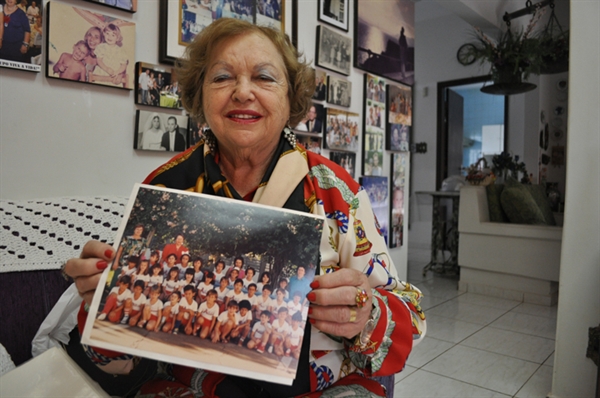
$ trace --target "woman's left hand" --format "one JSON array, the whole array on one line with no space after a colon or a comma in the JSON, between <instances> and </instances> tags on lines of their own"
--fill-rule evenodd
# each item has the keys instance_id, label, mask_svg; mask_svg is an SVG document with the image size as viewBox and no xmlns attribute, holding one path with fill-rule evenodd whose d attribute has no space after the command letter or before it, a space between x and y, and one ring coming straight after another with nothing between
<instances>
[{"instance_id":1,"label":"woman's left hand","mask_svg":"<svg viewBox=\"0 0 600 398\"><path fill-rule=\"evenodd\" d=\"M350 339L354 337L362 331L371 314L372 306L372 292L366 275L356 270L343 268L335 272L323 275L316 276L311 286L313 290L306 295L311 304L309 308L309 320L316 328L325 333ZM368 298L362 307L357 307L356 298L363 289L366 293ZM351 323L354 311L356 319Z\"/></svg>"}]
</instances>

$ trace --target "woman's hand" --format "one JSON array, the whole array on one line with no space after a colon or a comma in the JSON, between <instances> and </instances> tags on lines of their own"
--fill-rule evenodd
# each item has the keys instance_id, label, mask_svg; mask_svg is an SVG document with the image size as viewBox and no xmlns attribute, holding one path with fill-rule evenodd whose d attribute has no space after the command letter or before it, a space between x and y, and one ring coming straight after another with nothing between
<instances>
[{"instance_id":1,"label":"woman's hand","mask_svg":"<svg viewBox=\"0 0 600 398\"><path fill-rule=\"evenodd\" d=\"M335 272L315 277L311 285L312 291L306 296L311 303L309 310L309 320L316 328L325 333L350 339L354 337L362 331L371 314L372 306L372 292L366 275L353 269L341 269ZM357 307L356 298L361 290L366 292L368 298L363 307ZM355 319L352 323L351 320L354 316L355 311Z\"/></svg>"},{"instance_id":2,"label":"woman's hand","mask_svg":"<svg viewBox=\"0 0 600 398\"><path fill-rule=\"evenodd\" d=\"M28 50L28 47L27 46L23 44L20 49L20 51L22 54L26 54Z\"/></svg>"},{"instance_id":3,"label":"woman's hand","mask_svg":"<svg viewBox=\"0 0 600 398\"><path fill-rule=\"evenodd\" d=\"M88 305L90 305L95 291L100 279L101 272L106 268L114 256L114 252L111 246L101 242L92 240L87 242L82 250L79 258L73 258L67 261L63 269L64 273L73 279L80 295Z\"/></svg>"}]
</instances>

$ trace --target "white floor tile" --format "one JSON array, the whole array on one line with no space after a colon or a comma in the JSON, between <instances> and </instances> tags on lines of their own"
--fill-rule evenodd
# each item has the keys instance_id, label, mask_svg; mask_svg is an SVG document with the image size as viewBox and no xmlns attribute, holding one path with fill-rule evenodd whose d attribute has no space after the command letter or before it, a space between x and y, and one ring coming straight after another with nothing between
<instances>
[{"instance_id":1,"label":"white floor tile","mask_svg":"<svg viewBox=\"0 0 600 398\"><path fill-rule=\"evenodd\" d=\"M490 326L505 330L509 330L522 333L551 339L555 339L556 331L556 319L514 312L511 311L492 323Z\"/></svg>"},{"instance_id":2,"label":"white floor tile","mask_svg":"<svg viewBox=\"0 0 600 398\"><path fill-rule=\"evenodd\" d=\"M490 307L506 310L510 310L515 308L522 304L521 302L497 297L488 296L466 292L465 294L458 296L456 300L460 302L468 303L473 304Z\"/></svg>"},{"instance_id":3,"label":"white floor tile","mask_svg":"<svg viewBox=\"0 0 600 398\"><path fill-rule=\"evenodd\" d=\"M426 337L415 347L414 347L409 356L407 362L408 365L418 368L422 367L424 365L454 346L454 343L450 343L445 341L436 339L431 337Z\"/></svg>"},{"instance_id":4,"label":"white floor tile","mask_svg":"<svg viewBox=\"0 0 600 398\"><path fill-rule=\"evenodd\" d=\"M554 365L554 351L549 357L543 364L544 365L553 367Z\"/></svg>"},{"instance_id":5,"label":"white floor tile","mask_svg":"<svg viewBox=\"0 0 600 398\"><path fill-rule=\"evenodd\" d=\"M451 299L465 293L458 291L458 280L453 278L454 279L443 279L437 276L430 279L426 279L414 284L423 292L424 296L430 296L447 299Z\"/></svg>"},{"instance_id":6,"label":"white floor tile","mask_svg":"<svg viewBox=\"0 0 600 398\"><path fill-rule=\"evenodd\" d=\"M406 365L404 369L399 373L395 375L395 382L396 384L405 378L409 375L417 371L417 368L407 365Z\"/></svg>"},{"instance_id":7,"label":"white floor tile","mask_svg":"<svg viewBox=\"0 0 600 398\"><path fill-rule=\"evenodd\" d=\"M541 366L536 372L519 391L515 397L518 398L546 398L552 389L552 379L553 367L549 366Z\"/></svg>"},{"instance_id":8,"label":"white floor tile","mask_svg":"<svg viewBox=\"0 0 600 398\"><path fill-rule=\"evenodd\" d=\"M437 315L462 321L483 325L487 325L494 321L507 312L508 310L489 307L462 302L457 299L454 299L437 306L428 311L428 314Z\"/></svg>"},{"instance_id":9,"label":"white floor tile","mask_svg":"<svg viewBox=\"0 0 600 398\"><path fill-rule=\"evenodd\" d=\"M539 365L498 354L457 345L423 367L424 370L472 384L508 395L514 395L538 369Z\"/></svg>"},{"instance_id":10,"label":"white floor tile","mask_svg":"<svg viewBox=\"0 0 600 398\"><path fill-rule=\"evenodd\" d=\"M490 327L486 327L460 343L462 345L483 350L505 355L516 358L541 364L553 353L555 346L554 340Z\"/></svg>"},{"instance_id":11,"label":"white floor tile","mask_svg":"<svg viewBox=\"0 0 600 398\"><path fill-rule=\"evenodd\" d=\"M427 322L427 331L426 336L453 343L458 343L482 328L482 326L477 324L461 321L432 314L426 312Z\"/></svg>"},{"instance_id":12,"label":"white floor tile","mask_svg":"<svg viewBox=\"0 0 600 398\"><path fill-rule=\"evenodd\" d=\"M421 397L434 398L436 397L451 398L479 397L504 398L508 396L506 395L463 382L421 370L417 370L404 379L395 384L394 393L394 398L414 398Z\"/></svg>"},{"instance_id":13,"label":"white floor tile","mask_svg":"<svg viewBox=\"0 0 600 398\"><path fill-rule=\"evenodd\" d=\"M448 301L448 299L430 296L426 296L424 295L421 299L421 308L425 311ZM418 287L418 283L414 285Z\"/></svg>"},{"instance_id":14,"label":"white floor tile","mask_svg":"<svg viewBox=\"0 0 600 398\"><path fill-rule=\"evenodd\" d=\"M555 319L557 318L557 306L545 306L527 303L522 303L511 311L515 312L529 314L531 315L542 316Z\"/></svg>"}]
</instances>

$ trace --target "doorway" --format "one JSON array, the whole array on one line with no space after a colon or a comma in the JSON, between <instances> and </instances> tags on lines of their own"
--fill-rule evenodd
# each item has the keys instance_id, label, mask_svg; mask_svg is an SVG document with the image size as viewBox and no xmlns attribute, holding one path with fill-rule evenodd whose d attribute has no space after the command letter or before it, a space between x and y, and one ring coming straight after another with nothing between
<instances>
[{"instance_id":1,"label":"doorway","mask_svg":"<svg viewBox=\"0 0 600 398\"><path fill-rule=\"evenodd\" d=\"M480 89L490 76L482 76L473 78L449 81L438 83L437 99L438 103L436 189L440 191L443 180L453 175L465 175L464 169L482 157L486 158L491 167L491 157L502 152L507 147L508 105L508 96L499 96L482 93Z\"/></svg>"}]
</instances>

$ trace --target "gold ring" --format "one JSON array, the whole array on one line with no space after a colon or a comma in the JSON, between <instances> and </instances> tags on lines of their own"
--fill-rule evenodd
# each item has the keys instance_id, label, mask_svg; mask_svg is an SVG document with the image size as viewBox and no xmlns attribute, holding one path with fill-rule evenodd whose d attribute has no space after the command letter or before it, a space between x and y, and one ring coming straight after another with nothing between
<instances>
[{"instance_id":1,"label":"gold ring","mask_svg":"<svg viewBox=\"0 0 600 398\"><path fill-rule=\"evenodd\" d=\"M357 307L360 308L364 307L368 301L368 295L365 289L357 289L357 293L355 298L355 302Z\"/></svg>"},{"instance_id":2,"label":"gold ring","mask_svg":"<svg viewBox=\"0 0 600 398\"><path fill-rule=\"evenodd\" d=\"M353 307L349 307L350 311L350 317L349 322L352 323L356 322L357 316L357 311L356 307L352 306Z\"/></svg>"}]
</instances>

